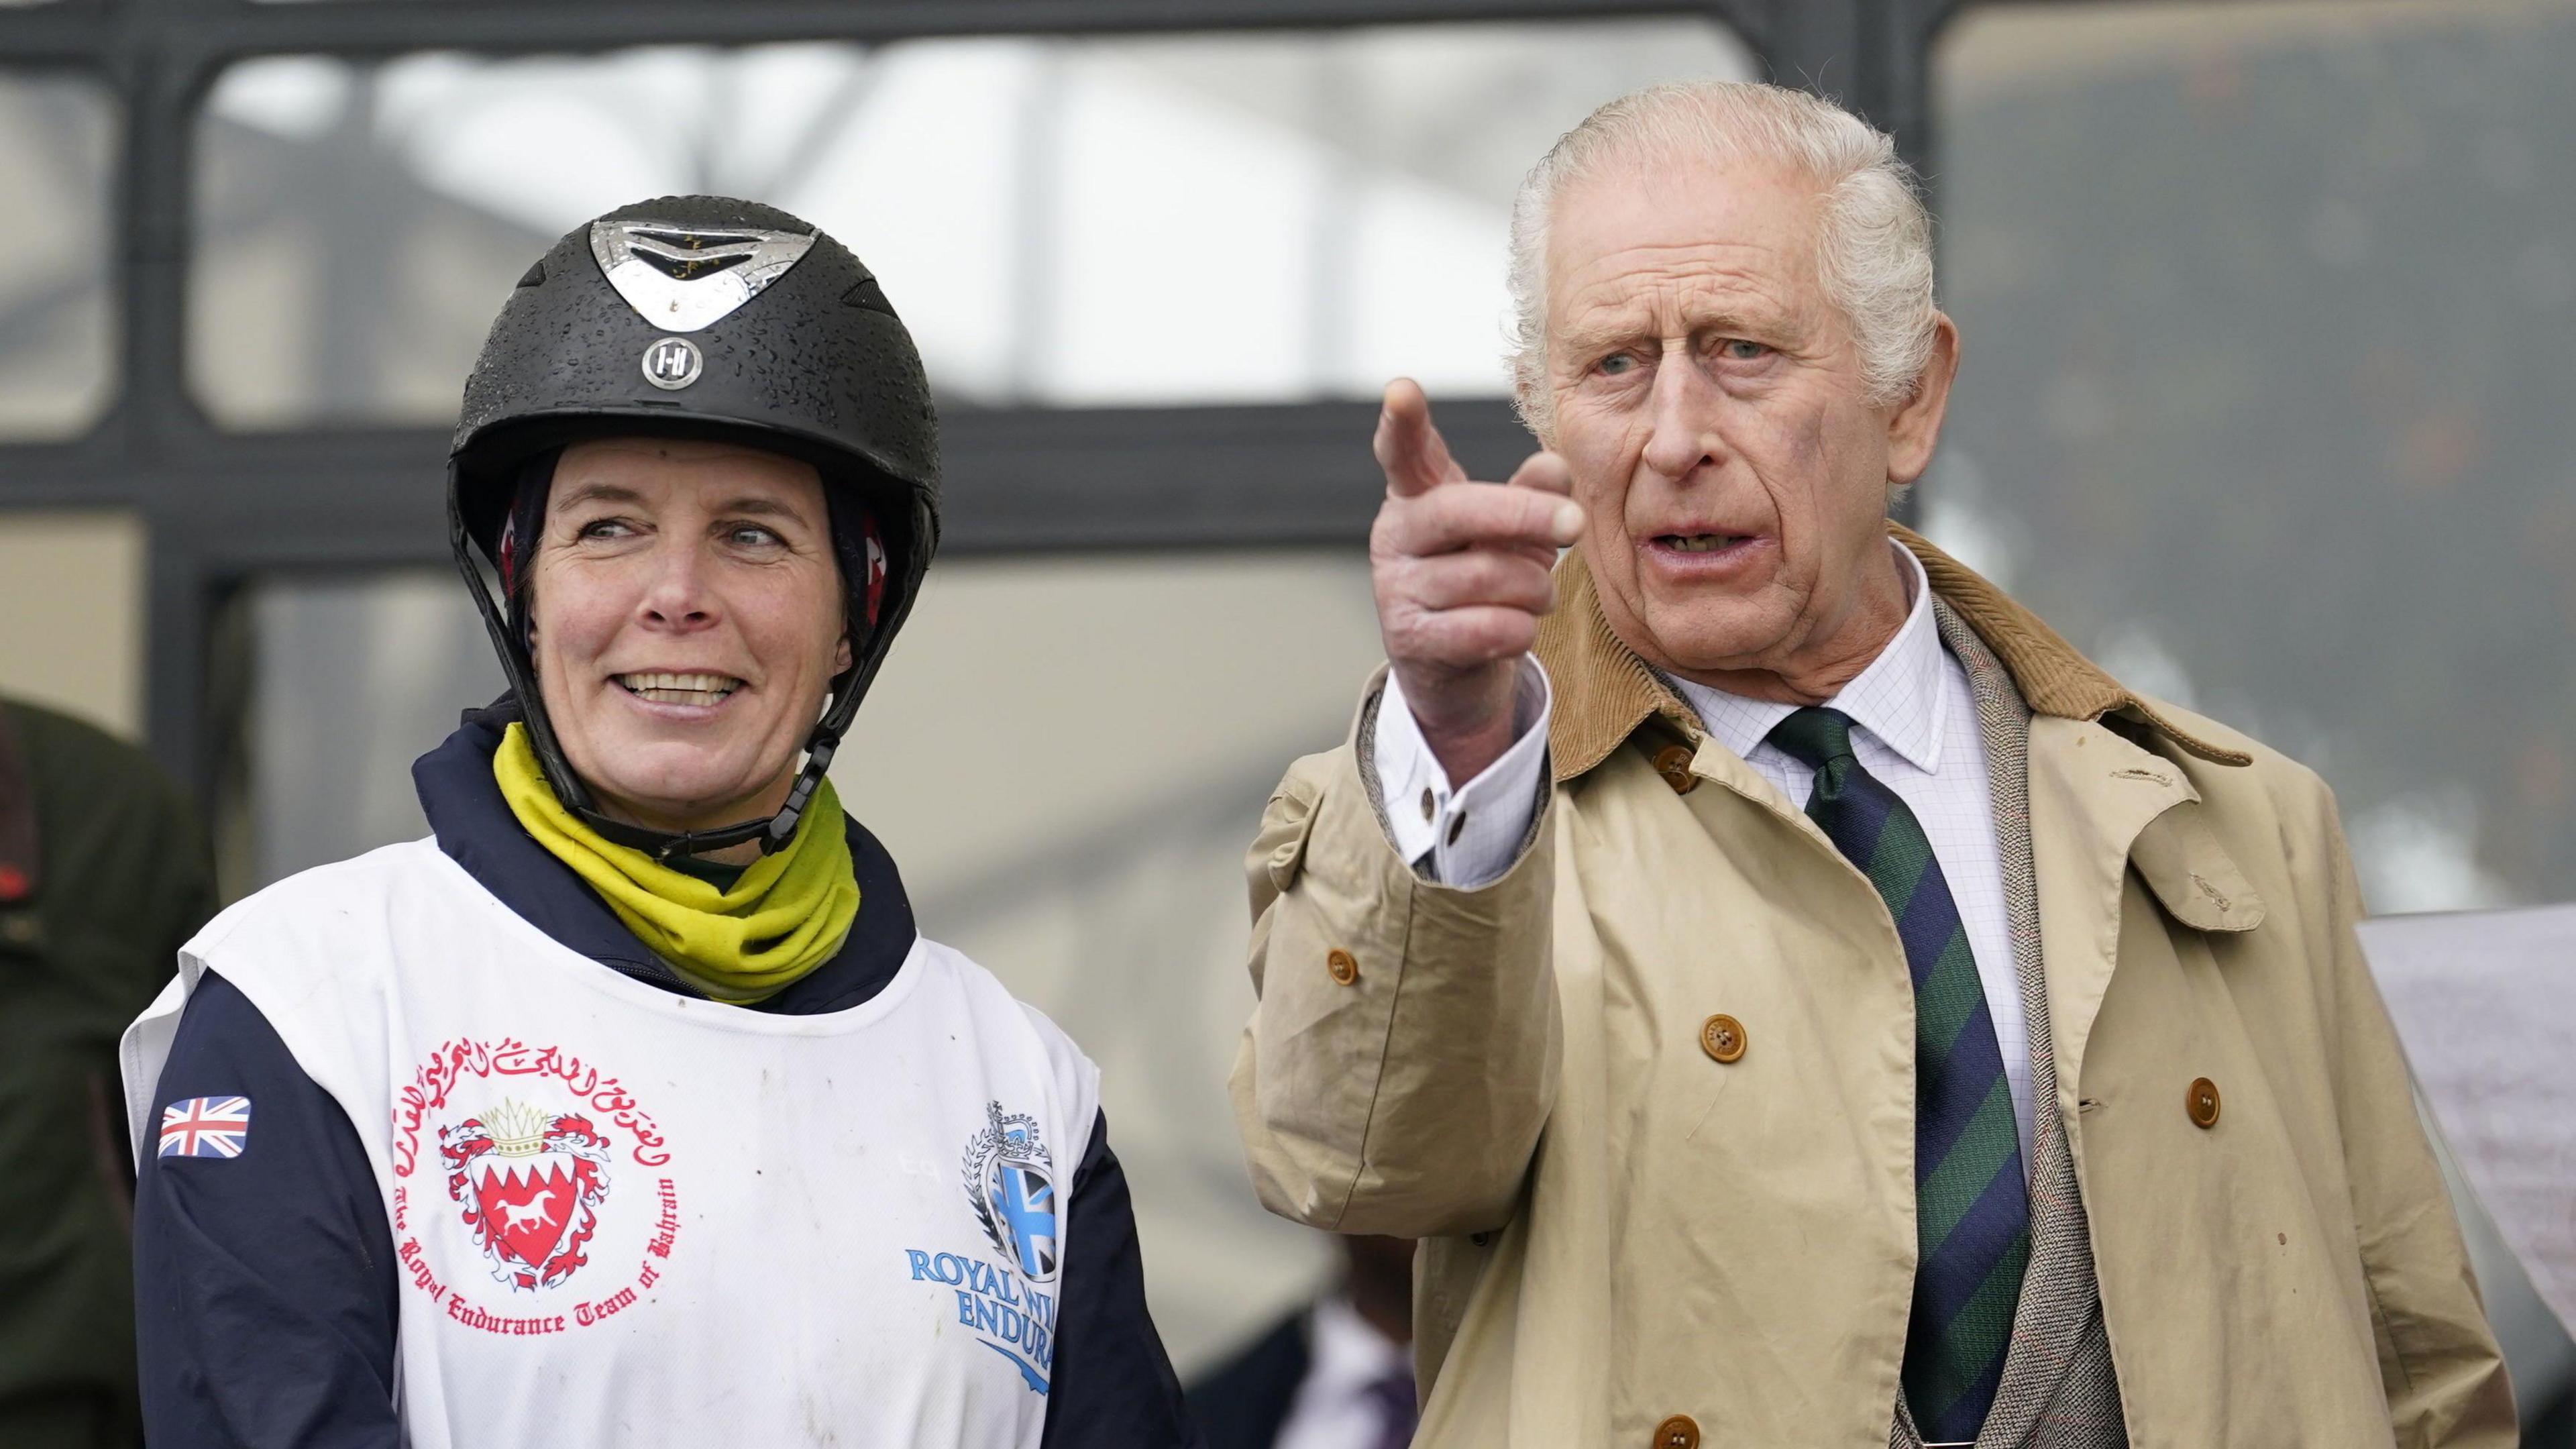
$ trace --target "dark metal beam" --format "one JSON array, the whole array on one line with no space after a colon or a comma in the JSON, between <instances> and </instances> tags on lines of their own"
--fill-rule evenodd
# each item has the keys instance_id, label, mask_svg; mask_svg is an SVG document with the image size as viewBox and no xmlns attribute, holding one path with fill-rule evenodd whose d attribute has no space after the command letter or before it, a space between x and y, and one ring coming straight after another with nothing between
<instances>
[{"instance_id":1,"label":"dark metal beam","mask_svg":"<svg viewBox=\"0 0 2576 1449\"><path fill-rule=\"evenodd\" d=\"M1336 402L1295 406L1053 410L953 410L944 421L945 548L956 554L1362 543L1383 487L1369 451L1376 412L1373 402ZM0 479L0 507L142 504L157 529L185 535L189 556L222 573L343 564L442 563L447 557L443 517L444 431L404 430L231 438L183 463L165 461L94 488L95 460L72 449L54 451ZM1534 445L1505 402L1481 399L1440 402L1435 415L1462 460L1480 476L1503 478Z\"/></svg>"},{"instance_id":2,"label":"dark metal beam","mask_svg":"<svg viewBox=\"0 0 2576 1449\"><path fill-rule=\"evenodd\" d=\"M13 69L71 68L100 69L118 48L119 30L115 17L101 4L62 0L57 3L0 10L0 64Z\"/></svg>"},{"instance_id":3,"label":"dark metal beam","mask_svg":"<svg viewBox=\"0 0 2576 1449\"><path fill-rule=\"evenodd\" d=\"M1878 75L1878 108L1870 113L1875 122L1895 137L1901 155L1929 180L1932 151L1932 55L1941 31L1969 0L1879 0L1871 43L1874 67Z\"/></svg>"},{"instance_id":4,"label":"dark metal beam","mask_svg":"<svg viewBox=\"0 0 2576 1449\"><path fill-rule=\"evenodd\" d=\"M1780 0L1770 22L1767 43L1755 47L1763 62L1765 78L1776 84L1801 88L1836 99L1867 114L1867 98L1859 90L1864 77L1860 67L1863 5L1867 0Z\"/></svg>"}]
</instances>

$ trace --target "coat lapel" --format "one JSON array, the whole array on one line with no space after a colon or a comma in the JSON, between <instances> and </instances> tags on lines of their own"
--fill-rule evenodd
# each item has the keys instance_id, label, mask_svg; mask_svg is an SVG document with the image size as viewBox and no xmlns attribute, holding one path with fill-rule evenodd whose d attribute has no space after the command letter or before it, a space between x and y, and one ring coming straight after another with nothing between
<instances>
[{"instance_id":1,"label":"coat lapel","mask_svg":"<svg viewBox=\"0 0 2576 1449\"><path fill-rule=\"evenodd\" d=\"M2097 723L2038 715L2031 723L2028 776L2041 934L2047 943L2051 1030L2057 1058L2061 1111L2073 1116L2085 1049L2116 962L2124 885L2133 846L2158 818L2199 800L2198 791L2172 763Z\"/></svg>"}]
</instances>

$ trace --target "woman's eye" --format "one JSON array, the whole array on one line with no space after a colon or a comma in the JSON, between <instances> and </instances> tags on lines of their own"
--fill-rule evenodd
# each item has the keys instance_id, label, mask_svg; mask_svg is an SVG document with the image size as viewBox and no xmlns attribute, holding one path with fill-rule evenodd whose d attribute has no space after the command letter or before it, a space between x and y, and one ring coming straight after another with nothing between
<instances>
[{"instance_id":1,"label":"woman's eye","mask_svg":"<svg viewBox=\"0 0 2576 1449\"><path fill-rule=\"evenodd\" d=\"M1722 354L1731 360L1746 361L1756 361L1768 355L1771 350L1766 345L1743 339L1729 339L1720 345Z\"/></svg>"},{"instance_id":2,"label":"woman's eye","mask_svg":"<svg viewBox=\"0 0 2576 1449\"><path fill-rule=\"evenodd\" d=\"M1636 365L1636 360L1631 354L1619 353L1604 358L1596 365L1598 370L1606 375L1617 376L1633 370Z\"/></svg>"}]
</instances>

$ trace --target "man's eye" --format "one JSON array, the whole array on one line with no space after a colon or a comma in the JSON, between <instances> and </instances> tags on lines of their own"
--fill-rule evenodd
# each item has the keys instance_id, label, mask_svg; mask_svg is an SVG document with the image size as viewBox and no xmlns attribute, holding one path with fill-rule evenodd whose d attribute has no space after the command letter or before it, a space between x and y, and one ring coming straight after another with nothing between
<instances>
[{"instance_id":1,"label":"man's eye","mask_svg":"<svg viewBox=\"0 0 2576 1449\"><path fill-rule=\"evenodd\" d=\"M729 531L728 539L739 546L759 547L773 546L784 542L777 533L767 528L754 525L738 525Z\"/></svg>"},{"instance_id":2,"label":"man's eye","mask_svg":"<svg viewBox=\"0 0 2576 1449\"><path fill-rule=\"evenodd\" d=\"M1769 354L1771 349L1763 344L1743 339L1729 339L1721 344L1721 353L1731 360L1746 361L1759 360Z\"/></svg>"},{"instance_id":3,"label":"man's eye","mask_svg":"<svg viewBox=\"0 0 2576 1449\"><path fill-rule=\"evenodd\" d=\"M584 539L622 537L632 532L631 528L624 520L610 518L595 520L582 526L577 536Z\"/></svg>"}]
</instances>

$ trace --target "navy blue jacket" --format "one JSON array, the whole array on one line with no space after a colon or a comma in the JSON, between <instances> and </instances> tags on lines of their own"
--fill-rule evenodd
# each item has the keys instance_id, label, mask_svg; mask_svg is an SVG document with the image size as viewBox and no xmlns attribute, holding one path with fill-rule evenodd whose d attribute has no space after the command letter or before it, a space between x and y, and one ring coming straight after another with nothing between
<instances>
[{"instance_id":1,"label":"navy blue jacket","mask_svg":"<svg viewBox=\"0 0 2576 1449\"><path fill-rule=\"evenodd\" d=\"M155 1094L154 1118L173 1100L243 1094L257 1102L257 1130L237 1159L143 1157L135 1213L138 1326L146 1433L154 1449L395 1449L401 1438L393 1397L399 1283L382 1198L353 1123L292 1057L275 1030L235 985L209 973L188 1002ZM1068 1212L1086 1227L1069 1237L1044 1443L1047 1449L1156 1449L1200 1443L1144 1299L1141 1261L1127 1185L1098 1119L1073 1183ZM662 989L684 989L593 892L518 825L491 775L505 714L478 713L414 768L419 795L441 849L513 911L569 948ZM847 827L864 908L839 955L758 1008L792 1015L842 1010L866 1001L890 981L914 942L915 923L891 857L855 820Z\"/></svg>"}]
</instances>

